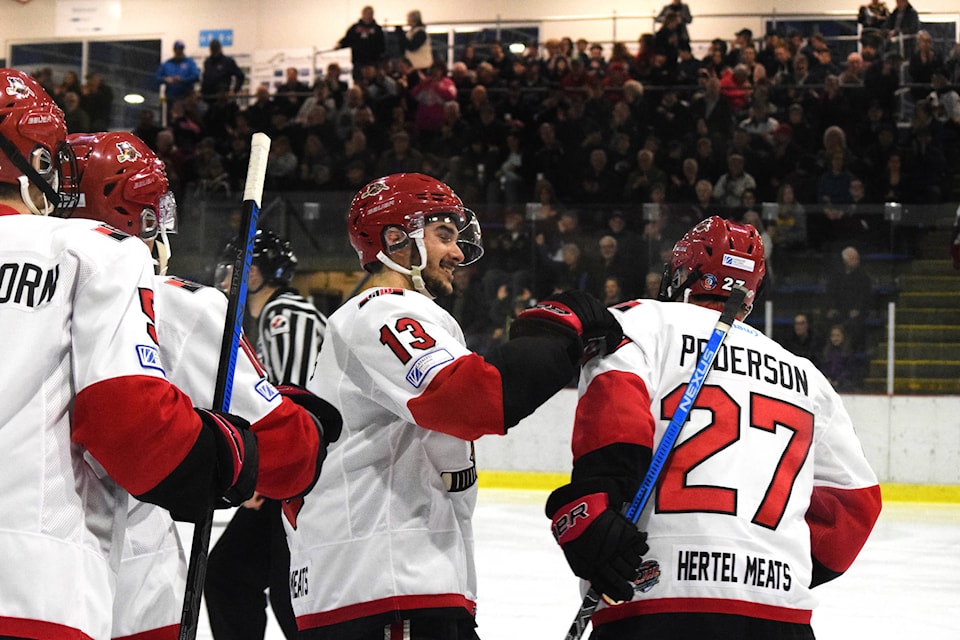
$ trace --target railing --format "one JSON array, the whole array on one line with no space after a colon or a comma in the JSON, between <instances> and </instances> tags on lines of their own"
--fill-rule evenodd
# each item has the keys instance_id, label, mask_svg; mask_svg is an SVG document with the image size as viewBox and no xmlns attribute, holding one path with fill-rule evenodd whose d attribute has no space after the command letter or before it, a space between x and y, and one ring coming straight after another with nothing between
<instances>
[{"instance_id":1,"label":"railing","mask_svg":"<svg viewBox=\"0 0 960 640\"><path fill-rule=\"evenodd\" d=\"M954 270L947 253L959 204L955 202L933 205L872 206L855 214L873 230L871 235L853 238L823 238L795 249L776 245L771 256L771 278L747 322L771 337L785 344L797 316L803 313L824 341L834 324L849 325L844 319L831 317L831 301L827 299L828 275L840 267L840 251L847 245L858 247L863 268L871 276L871 302L853 328L863 334L850 355L857 372L840 385L844 392L960 394L960 271ZM352 192L266 191L261 224L290 239L301 263L297 283L307 292L332 297L334 306L345 298L360 276L356 255L346 238L345 219ZM184 194L179 237L174 238L173 272L209 283L217 254L231 234L231 212L239 206L238 200L191 191ZM574 240L581 248L587 264L594 263L606 213L618 208L636 221L638 234L644 232L643 207L593 204L577 206L584 229ZM481 219L488 254L475 268L478 283L485 272L497 267L491 246L503 226L499 212L481 205L474 207ZM544 257L534 249L526 267L537 281L545 271ZM337 291L313 283L319 278L328 279L329 274L347 274ZM815 206L807 206L807 221L812 227L823 220L823 211ZM534 235L543 230L540 222L528 219L525 230ZM647 238L649 252L658 251L660 243ZM659 273L660 267L653 258L648 270Z\"/></svg>"}]
</instances>

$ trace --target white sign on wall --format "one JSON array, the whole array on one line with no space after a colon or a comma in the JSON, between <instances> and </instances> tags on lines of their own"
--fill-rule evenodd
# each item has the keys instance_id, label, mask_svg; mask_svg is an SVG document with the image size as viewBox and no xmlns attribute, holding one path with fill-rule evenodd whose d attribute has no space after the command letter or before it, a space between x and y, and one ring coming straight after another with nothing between
<instances>
[{"instance_id":1,"label":"white sign on wall","mask_svg":"<svg viewBox=\"0 0 960 640\"><path fill-rule=\"evenodd\" d=\"M57 0L56 6L55 29L55 35L59 37L101 35L113 35L119 33L121 13L121 0Z\"/></svg>"},{"instance_id":2,"label":"white sign on wall","mask_svg":"<svg viewBox=\"0 0 960 640\"><path fill-rule=\"evenodd\" d=\"M310 48L296 48L292 49L276 49L256 50L253 54L250 75L250 92L255 92L257 87L267 85L273 94L277 85L285 83L286 69L292 67L297 69L298 79L309 86L313 85L314 76L313 69L313 62L314 50Z\"/></svg>"}]
</instances>

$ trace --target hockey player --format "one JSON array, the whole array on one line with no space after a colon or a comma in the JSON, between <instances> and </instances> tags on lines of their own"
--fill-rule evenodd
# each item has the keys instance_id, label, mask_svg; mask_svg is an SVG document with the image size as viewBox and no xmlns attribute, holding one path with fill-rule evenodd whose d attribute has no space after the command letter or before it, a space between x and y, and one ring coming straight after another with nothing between
<instances>
[{"instance_id":1,"label":"hockey player","mask_svg":"<svg viewBox=\"0 0 960 640\"><path fill-rule=\"evenodd\" d=\"M851 565L870 533L881 508L880 490L839 396L809 360L793 355L742 321L750 311L765 273L763 242L754 228L712 217L697 224L675 245L660 300L684 300L689 303L642 300L625 302L611 309L624 328L625 340L613 354L584 364L573 436L574 464L571 483L556 490L547 501L547 514L574 573L588 579L612 600L629 602L597 609L591 639L698 640L709 637L766 640L813 638L810 613L817 601L811 589L842 574ZM641 555L624 553L621 541L636 527L620 514L621 504L631 502L682 394L728 295L740 283L749 292L703 386L637 528L646 532L649 551ZM571 518L574 509L585 504L587 517ZM640 566L636 575L622 568Z\"/></svg>"},{"instance_id":2,"label":"hockey player","mask_svg":"<svg viewBox=\"0 0 960 640\"><path fill-rule=\"evenodd\" d=\"M81 200L74 216L98 220L141 239L161 257L169 255L165 230L176 230L176 209L162 162L140 139L128 132L68 135L68 140L77 157L77 173ZM157 640L177 637L185 587L186 563L174 522L167 512L152 505L132 501L118 578L117 598L114 604L113 639L148 633ZM161 357L170 380L190 395L195 403L209 406L213 401L220 342L226 311L226 299L217 291L174 277L160 275L155 278L154 302ZM272 386L245 341L238 358L230 410L250 421L258 434L275 434L262 436L262 447L309 444L317 422L325 432L318 455L306 461L309 467L322 461L327 440L335 439L339 431L339 417L330 406L300 390Z\"/></svg>"},{"instance_id":3,"label":"hockey player","mask_svg":"<svg viewBox=\"0 0 960 640\"><path fill-rule=\"evenodd\" d=\"M295 638L297 631L288 585L289 554L282 522L280 502L256 495L239 509L211 551L205 583L206 605L214 640L263 640L267 621L264 592L269 590L269 600L278 623L286 638ZM257 341L259 358L266 370L268 379L276 384L304 386L312 375L326 326L326 317L290 285L298 262L289 242L268 230L258 230L254 238L247 305L249 317L258 322ZM214 282L229 282L239 247L232 241L224 249Z\"/></svg>"},{"instance_id":4,"label":"hockey player","mask_svg":"<svg viewBox=\"0 0 960 640\"><path fill-rule=\"evenodd\" d=\"M372 273L368 288L349 300L330 316L315 376L307 387L339 408L344 417L343 437L331 450L326 474L303 500L283 505L291 554L290 587L301 638L380 639L384 637L474 639L476 588L471 521L477 493L472 440L486 434L503 434L572 379L587 343L617 344L622 334L611 314L596 300L580 292L559 294L514 320L513 339L482 357L466 349L460 326L432 297L452 292L453 270L482 256L479 222L447 185L423 174L394 174L370 182L353 198L347 221L349 237L364 269Z\"/></svg>"},{"instance_id":5,"label":"hockey player","mask_svg":"<svg viewBox=\"0 0 960 640\"><path fill-rule=\"evenodd\" d=\"M93 220L60 220L48 216L61 201L62 158L69 157L63 113L32 78L14 69L0 69L0 290L0 333L4 357L0 382L8 397L0 406L0 492L5 516L0 542L0 635L14 638L109 637L116 570L126 514L127 492L194 518L217 502L239 503L264 481L283 496L309 484L285 469L257 463L257 437L242 418L193 407L189 398L166 379L158 350L151 259L143 244Z\"/></svg>"}]
</instances>

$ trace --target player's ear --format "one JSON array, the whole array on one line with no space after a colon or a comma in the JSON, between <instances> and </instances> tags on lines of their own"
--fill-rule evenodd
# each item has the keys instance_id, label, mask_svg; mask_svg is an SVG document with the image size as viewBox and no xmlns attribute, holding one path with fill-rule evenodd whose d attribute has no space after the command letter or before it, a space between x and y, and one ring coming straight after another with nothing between
<instances>
[{"instance_id":1,"label":"player's ear","mask_svg":"<svg viewBox=\"0 0 960 640\"><path fill-rule=\"evenodd\" d=\"M403 262L405 258L409 256L411 243L407 234L402 228L395 226L391 226L383 229L383 245L385 249L385 253L392 259L399 262Z\"/></svg>"}]
</instances>

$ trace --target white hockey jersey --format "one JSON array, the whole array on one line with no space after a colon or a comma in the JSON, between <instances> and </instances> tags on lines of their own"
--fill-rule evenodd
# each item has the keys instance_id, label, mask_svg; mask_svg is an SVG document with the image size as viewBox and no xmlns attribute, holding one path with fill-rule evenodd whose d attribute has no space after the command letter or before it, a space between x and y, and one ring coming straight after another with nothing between
<instances>
[{"instance_id":1,"label":"white hockey jersey","mask_svg":"<svg viewBox=\"0 0 960 640\"><path fill-rule=\"evenodd\" d=\"M175 524L166 510L132 499L118 579L117 597L115 601L112 639L137 635L137 640L172 640L178 637L187 572L185 555ZM220 291L178 278L157 276L155 284L155 305L161 357L170 380L189 395L196 406L212 406L227 300ZM244 417L253 424L262 420L281 405L282 398L266 378L250 347L244 342L237 358L230 411Z\"/></svg>"},{"instance_id":2,"label":"white hockey jersey","mask_svg":"<svg viewBox=\"0 0 960 640\"><path fill-rule=\"evenodd\" d=\"M445 310L421 294L401 289L369 289L348 301L330 316L315 375L307 387L336 406L344 417L342 436L330 449L318 485L298 504L284 506L291 557L290 578L292 601L299 628L324 637L322 628L399 611L445 608L474 615L476 586L471 519L476 499L476 474L471 440L485 433L504 433L503 408L492 399L500 399L500 377L496 369L465 348L461 328Z\"/></svg>"},{"instance_id":3,"label":"white hockey jersey","mask_svg":"<svg viewBox=\"0 0 960 640\"><path fill-rule=\"evenodd\" d=\"M0 353L0 386L6 397L0 404L0 506L4 515L0 531L0 636L47 638L108 638L128 496L114 481L137 493L153 488L176 465L196 439L201 426L189 400L165 379L157 346L153 310L153 263L143 243L96 222L23 215L0 205Z\"/></svg>"},{"instance_id":4,"label":"white hockey jersey","mask_svg":"<svg viewBox=\"0 0 960 640\"><path fill-rule=\"evenodd\" d=\"M637 526L648 533L649 548L633 601L618 606L601 608L593 617L594 625L646 613L731 613L792 623L809 623L816 599L810 588L814 558L836 575L849 567L869 535L880 509L879 488L841 400L824 376L807 360L793 355L745 323L733 324ZM627 341L609 357L592 359L583 369L573 438L574 459L613 442L629 442L656 449L717 320L719 312L690 304L637 300L611 308L623 326Z\"/></svg>"}]
</instances>

